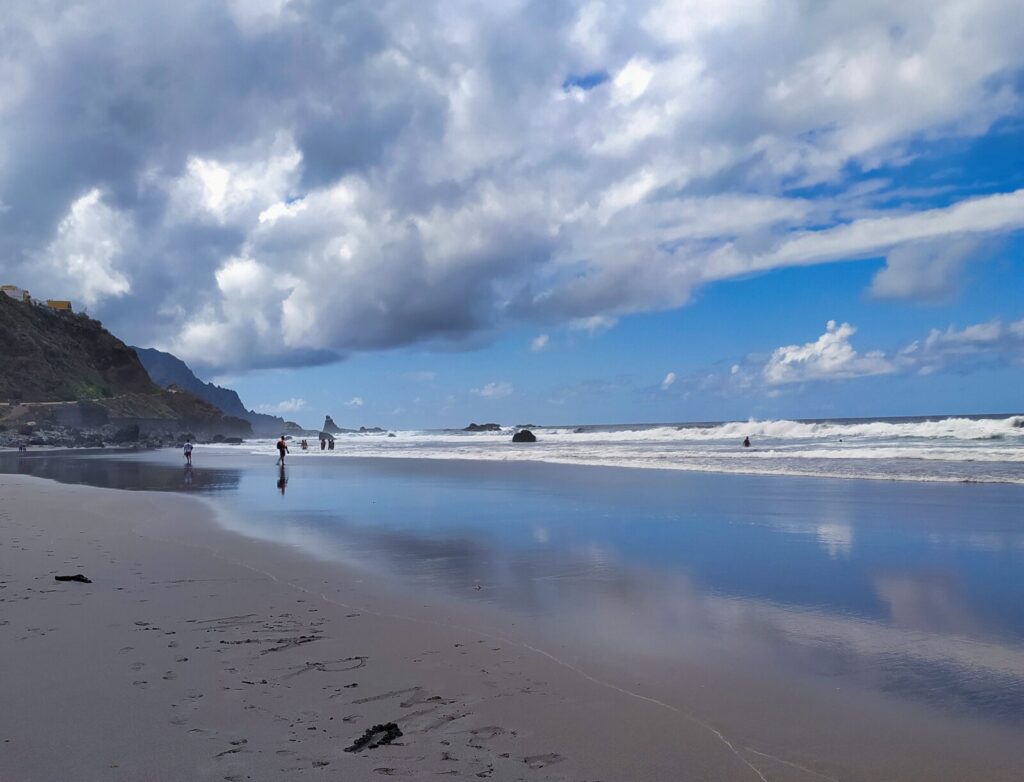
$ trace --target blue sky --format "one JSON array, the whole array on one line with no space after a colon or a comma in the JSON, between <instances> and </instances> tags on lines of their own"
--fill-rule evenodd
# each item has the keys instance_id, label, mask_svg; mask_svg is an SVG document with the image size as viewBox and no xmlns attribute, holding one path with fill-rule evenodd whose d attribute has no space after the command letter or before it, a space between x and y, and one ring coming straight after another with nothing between
<instances>
[{"instance_id":1,"label":"blue sky","mask_svg":"<svg viewBox=\"0 0 1024 782\"><path fill-rule=\"evenodd\" d=\"M16 0L6 5L0 59L0 276L47 297L70 298L130 343L169 350L207 377L235 387L248 405L316 426L328 412L343 426L455 427L483 419L508 423L584 423L1021 411L1024 375L1024 39L1017 0L949 0L808 4L787 0L576 0L559 3L441 1L437 3L155 0L125 14L113 0L48 5Z\"/></svg>"}]
</instances>

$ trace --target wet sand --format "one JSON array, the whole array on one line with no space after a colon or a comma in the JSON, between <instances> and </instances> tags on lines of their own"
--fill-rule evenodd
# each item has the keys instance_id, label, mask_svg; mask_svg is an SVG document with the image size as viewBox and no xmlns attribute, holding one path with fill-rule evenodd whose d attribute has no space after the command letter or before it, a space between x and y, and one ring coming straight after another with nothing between
<instances>
[{"instance_id":1,"label":"wet sand","mask_svg":"<svg viewBox=\"0 0 1024 782\"><path fill-rule=\"evenodd\" d=\"M710 658L639 662L629 643L618 653L560 639L500 612L394 588L361 570L311 558L299 549L244 537L214 525L209 505L187 497L61 485L28 476L0 476L0 644L5 671L0 680L0 780L373 779L379 776L583 780L1018 779L1023 766L1018 731L1011 725L948 717L866 692L842 692ZM389 746L344 752L368 727L394 721L404 734ZM914 644L912 635L874 639L869 631L844 624L860 643ZM1004 647L992 666L1019 674L1020 660ZM56 582L53 576L82 572L93 583Z\"/></svg>"}]
</instances>

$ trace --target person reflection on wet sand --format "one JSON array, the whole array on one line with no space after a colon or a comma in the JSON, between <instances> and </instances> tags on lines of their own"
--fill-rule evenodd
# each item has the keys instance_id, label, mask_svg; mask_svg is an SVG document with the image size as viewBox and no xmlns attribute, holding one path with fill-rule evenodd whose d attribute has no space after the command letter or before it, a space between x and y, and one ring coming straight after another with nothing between
<instances>
[{"instance_id":1,"label":"person reflection on wet sand","mask_svg":"<svg viewBox=\"0 0 1024 782\"><path fill-rule=\"evenodd\" d=\"M193 482L193 469L191 464L186 464L184 470L184 484L186 488L190 488Z\"/></svg>"},{"instance_id":2,"label":"person reflection on wet sand","mask_svg":"<svg viewBox=\"0 0 1024 782\"><path fill-rule=\"evenodd\" d=\"M282 463L280 466L279 477L277 483L277 487L282 495L284 495L286 490L288 481L287 476L285 471L285 467Z\"/></svg>"}]
</instances>

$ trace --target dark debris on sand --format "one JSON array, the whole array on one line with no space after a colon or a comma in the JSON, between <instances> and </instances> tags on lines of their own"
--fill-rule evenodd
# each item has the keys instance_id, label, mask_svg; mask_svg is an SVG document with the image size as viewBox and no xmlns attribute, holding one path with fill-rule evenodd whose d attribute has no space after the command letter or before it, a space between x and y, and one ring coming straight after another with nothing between
<instances>
[{"instance_id":1,"label":"dark debris on sand","mask_svg":"<svg viewBox=\"0 0 1024 782\"><path fill-rule=\"evenodd\" d=\"M73 575L61 575L55 576L55 580L61 582L76 582L89 584L93 582L87 577L80 573Z\"/></svg>"},{"instance_id":2,"label":"dark debris on sand","mask_svg":"<svg viewBox=\"0 0 1024 782\"><path fill-rule=\"evenodd\" d=\"M344 752L356 752L365 749L372 749L392 742L403 735L397 724L393 722L379 724L367 729L360 737L355 740L351 746L345 748Z\"/></svg>"}]
</instances>

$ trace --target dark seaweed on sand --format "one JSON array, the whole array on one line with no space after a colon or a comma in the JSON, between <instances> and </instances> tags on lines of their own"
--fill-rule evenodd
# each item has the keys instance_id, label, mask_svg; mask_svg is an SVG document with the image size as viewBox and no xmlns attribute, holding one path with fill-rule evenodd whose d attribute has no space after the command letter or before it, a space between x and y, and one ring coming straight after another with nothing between
<instances>
[{"instance_id":1,"label":"dark seaweed on sand","mask_svg":"<svg viewBox=\"0 0 1024 782\"><path fill-rule=\"evenodd\" d=\"M396 723L390 722L385 724L378 724L368 729L348 747L344 748L344 752L355 752L365 749L373 749L382 745L389 744L403 735Z\"/></svg>"}]
</instances>

